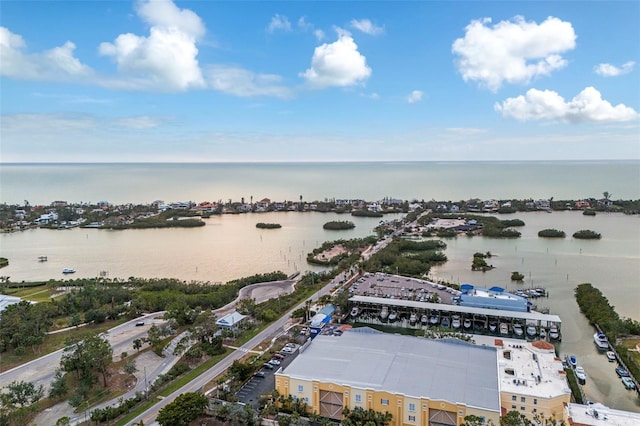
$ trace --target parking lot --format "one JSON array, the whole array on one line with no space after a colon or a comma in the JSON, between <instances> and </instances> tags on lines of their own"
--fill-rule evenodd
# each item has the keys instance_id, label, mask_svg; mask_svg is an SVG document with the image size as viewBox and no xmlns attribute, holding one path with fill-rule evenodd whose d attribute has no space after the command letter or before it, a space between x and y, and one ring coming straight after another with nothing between
<instances>
[{"instance_id":1,"label":"parking lot","mask_svg":"<svg viewBox=\"0 0 640 426\"><path fill-rule=\"evenodd\" d=\"M454 296L458 295L459 292L439 284L419 279L388 274L380 273L366 273L352 284L348 291L353 295L358 295L426 302L433 297L437 297L440 303L452 304Z\"/></svg>"},{"instance_id":2,"label":"parking lot","mask_svg":"<svg viewBox=\"0 0 640 426\"><path fill-rule=\"evenodd\" d=\"M293 345L291 353L281 351L276 354L280 354L280 365L275 366L271 369L264 366L241 387L236 394L240 402L251 405L258 410L259 404L260 396L265 395L269 395L275 388L275 382L274 373L280 369L289 365L298 354L299 345L295 344L290 344Z\"/></svg>"}]
</instances>

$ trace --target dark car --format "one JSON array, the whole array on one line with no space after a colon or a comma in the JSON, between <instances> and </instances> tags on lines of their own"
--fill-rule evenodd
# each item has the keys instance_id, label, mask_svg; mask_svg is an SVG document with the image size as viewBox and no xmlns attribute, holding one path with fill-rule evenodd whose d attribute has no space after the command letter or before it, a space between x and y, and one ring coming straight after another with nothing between
<instances>
[{"instance_id":1,"label":"dark car","mask_svg":"<svg viewBox=\"0 0 640 426\"><path fill-rule=\"evenodd\" d=\"M274 366L272 364L266 363L262 366L265 368L272 370L274 369Z\"/></svg>"},{"instance_id":2,"label":"dark car","mask_svg":"<svg viewBox=\"0 0 640 426\"><path fill-rule=\"evenodd\" d=\"M266 375L265 374L263 371L259 371L255 373L254 376L260 378L265 378Z\"/></svg>"},{"instance_id":3,"label":"dark car","mask_svg":"<svg viewBox=\"0 0 640 426\"><path fill-rule=\"evenodd\" d=\"M619 377L630 377L630 376L629 372L625 369L621 367L616 367L615 371Z\"/></svg>"},{"instance_id":4,"label":"dark car","mask_svg":"<svg viewBox=\"0 0 640 426\"><path fill-rule=\"evenodd\" d=\"M139 321L134 325L139 326L143 326L145 325L144 321Z\"/></svg>"}]
</instances>

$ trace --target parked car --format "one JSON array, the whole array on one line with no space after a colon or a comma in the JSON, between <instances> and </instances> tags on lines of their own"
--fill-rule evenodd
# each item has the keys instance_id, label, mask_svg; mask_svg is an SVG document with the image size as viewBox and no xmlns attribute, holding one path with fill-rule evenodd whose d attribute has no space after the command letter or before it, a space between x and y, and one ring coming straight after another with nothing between
<instances>
[{"instance_id":1,"label":"parked car","mask_svg":"<svg viewBox=\"0 0 640 426\"><path fill-rule=\"evenodd\" d=\"M616 369L615 370L617 375L622 378L623 377L630 377L630 376L629 372L625 369L621 367L616 367Z\"/></svg>"},{"instance_id":2,"label":"parked car","mask_svg":"<svg viewBox=\"0 0 640 426\"><path fill-rule=\"evenodd\" d=\"M268 370L272 370L274 369L274 365L269 363L266 363L262 366L265 368L270 369Z\"/></svg>"},{"instance_id":3,"label":"parked car","mask_svg":"<svg viewBox=\"0 0 640 426\"><path fill-rule=\"evenodd\" d=\"M145 324L145 322L143 321L139 321L134 325L139 326L144 326Z\"/></svg>"},{"instance_id":4,"label":"parked car","mask_svg":"<svg viewBox=\"0 0 640 426\"><path fill-rule=\"evenodd\" d=\"M274 354L274 358L279 359L277 360L281 360L285 358L285 355L279 353L275 353L277 354Z\"/></svg>"},{"instance_id":5,"label":"parked car","mask_svg":"<svg viewBox=\"0 0 640 426\"><path fill-rule=\"evenodd\" d=\"M280 351L284 353L290 354L294 352L294 349L289 347L285 347Z\"/></svg>"},{"instance_id":6,"label":"parked car","mask_svg":"<svg viewBox=\"0 0 640 426\"><path fill-rule=\"evenodd\" d=\"M273 365L276 366L280 365L281 363L280 361L274 358L269 361L268 362L268 363Z\"/></svg>"},{"instance_id":7,"label":"parked car","mask_svg":"<svg viewBox=\"0 0 640 426\"><path fill-rule=\"evenodd\" d=\"M266 374L262 371L259 371L255 373L254 376L260 378L265 378Z\"/></svg>"}]
</instances>

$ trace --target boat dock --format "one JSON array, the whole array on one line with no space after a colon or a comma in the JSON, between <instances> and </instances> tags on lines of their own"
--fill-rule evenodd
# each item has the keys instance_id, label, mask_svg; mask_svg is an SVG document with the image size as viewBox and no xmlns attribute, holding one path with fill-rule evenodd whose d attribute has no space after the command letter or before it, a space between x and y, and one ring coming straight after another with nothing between
<instances>
[{"instance_id":1,"label":"boat dock","mask_svg":"<svg viewBox=\"0 0 640 426\"><path fill-rule=\"evenodd\" d=\"M617 364L629 372L630 378L635 385L635 390L640 398L640 383L637 378L633 375L631 371L626 364L617 351L614 345L609 342L609 351L613 352L616 360ZM597 323L594 325L598 333L602 333L606 335Z\"/></svg>"}]
</instances>

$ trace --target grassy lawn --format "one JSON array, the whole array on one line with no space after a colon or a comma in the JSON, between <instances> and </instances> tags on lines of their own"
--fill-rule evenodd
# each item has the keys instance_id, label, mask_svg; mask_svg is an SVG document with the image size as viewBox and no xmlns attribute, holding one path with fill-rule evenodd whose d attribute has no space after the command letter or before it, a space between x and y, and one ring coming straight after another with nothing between
<instances>
[{"instance_id":1,"label":"grassy lawn","mask_svg":"<svg viewBox=\"0 0 640 426\"><path fill-rule=\"evenodd\" d=\"M5 371L35 359L65 347L65 342L68 338L81 339L98 334L123 323L127 321L126 317L114 321L106 322L98 325L94 324L74 329L64 332L48 335L45 338L43 344L36 349L36 353L29 349L22 354L17 354L12 351L3 353L0 360L0 371Z\"/></svg>"}]
</instances>

